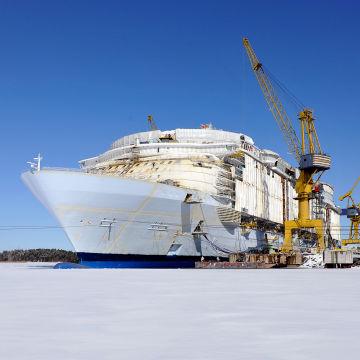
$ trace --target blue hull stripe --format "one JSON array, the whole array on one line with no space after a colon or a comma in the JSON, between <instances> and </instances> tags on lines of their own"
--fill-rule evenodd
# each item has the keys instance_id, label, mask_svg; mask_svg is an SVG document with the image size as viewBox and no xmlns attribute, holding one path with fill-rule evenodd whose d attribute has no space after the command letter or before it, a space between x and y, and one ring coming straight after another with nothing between
<instances>
[{"instance_id":1,"label":"blue hull stripe","mask_svg":"<svg viewBox=\"0 0 360 360\"><path fill-rule=\"evenodd\" d=\"M163 256L129 255L105 254L89 253L77 253L81 265L93 268L195 268L195 262L201 259L198 257L172 256Z\"/></svg>"}]
</instances>

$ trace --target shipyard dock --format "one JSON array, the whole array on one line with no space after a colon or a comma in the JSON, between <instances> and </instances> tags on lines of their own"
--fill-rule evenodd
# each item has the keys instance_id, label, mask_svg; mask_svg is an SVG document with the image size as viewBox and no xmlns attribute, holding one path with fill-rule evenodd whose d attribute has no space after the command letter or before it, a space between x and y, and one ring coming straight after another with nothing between
<instances>
[{"instance_id":1,"label":"shipyard dock","mask_svg":"<svg viewBox=\"0 0 360 360\"><path fill-rule=\"evenodd\" d=\"M252 254L248 253L244 254L230 254L228 261L199 261L195 263L195 268L200 269L260 269L283 268L297 268L307 264L307 262L316 258L318 263L318 267L333 268L338 268L351 267L354 262L353 250L337 249L335 250L326 250L322 253L314 254L304 254L300 252L295 252L292 254L276 253L278 254Z\"/></svg>"}]
</instances>

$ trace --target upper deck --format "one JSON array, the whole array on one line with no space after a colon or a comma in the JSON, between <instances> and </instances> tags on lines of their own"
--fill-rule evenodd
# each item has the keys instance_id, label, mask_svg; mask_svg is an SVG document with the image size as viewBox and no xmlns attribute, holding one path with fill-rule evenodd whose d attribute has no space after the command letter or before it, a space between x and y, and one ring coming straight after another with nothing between
<instances>
[{"instance_id":1,"label":"upper deck","mask_svg":"<svg viewBox=\"0 0 360 360\"><path fill-rule=\"evenodd\" d=\"M134 157L148 157L152 156L161 157L168 157L195 156L205 154L215 156L220 158L236 151L241 150L250 153L257 158L260 158L261 151L255 146L252 138L244 134L208 128L202 129L179 129L164 131L150 131L137 133L122 137L111 144L110 150L98 156L79 161L82 168L90 168L101 164L118 160L130 159Z\"/></svg>"}]
</instances>

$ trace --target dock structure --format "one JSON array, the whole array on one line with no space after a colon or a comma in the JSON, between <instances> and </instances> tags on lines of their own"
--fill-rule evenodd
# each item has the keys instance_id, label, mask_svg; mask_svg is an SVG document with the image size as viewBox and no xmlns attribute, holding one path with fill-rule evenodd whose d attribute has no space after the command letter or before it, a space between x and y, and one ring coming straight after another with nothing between
<instances>
[{"instance_id":1,"label":"dock structure","mask_svg":"<svg viewBox=\"0 0 360 360\"><path fill-rule=\"evenodd\" d=\"M335 249L333 250L325 250L323 254L324 261L325 267L351 267L353 264L353 250Z\"/></svg>"},{"instance_id":2,"label":"dock structure","mask_svg":"<svg viewBox=\"0 0 360 360\"><path fill-rule=\"evenodd\" d=\"M195 268L200 269L255 269L286 268L296 268L301 266L304 262L305 258L301 252L296 252L289 254L282 253L268 254L230 254L228 261L200 261L195 263ZM351 250L336 249L332 250L325 250L322 255L322 267L329 268L336 268L351 267L353 264L353 253Z\"/></svg>"},{"instance_id":3,"label":"dock structure","mask_svg":"<svg viewBox=\"0 0 360 360\"><path fill-rule=\"evenodd\" d=\"M300 266L303 262L303 255L299 252L295 252L292 254L285 254L281 253L271 254L230 254L228 261L201 261L195 263L195 268L200 269L264 269L275 268L292 267L296 267Z\"/></svg>"}]
</instances>

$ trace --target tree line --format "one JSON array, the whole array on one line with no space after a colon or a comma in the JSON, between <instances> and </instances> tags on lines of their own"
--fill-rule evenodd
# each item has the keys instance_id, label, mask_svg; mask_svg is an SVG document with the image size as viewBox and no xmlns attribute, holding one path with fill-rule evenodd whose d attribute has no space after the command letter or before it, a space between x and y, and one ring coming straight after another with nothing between
<instances>
[{"instance_id":1,"label":"tree line","mask_svg":"<svg viewBox=\"0 0 360 360\"><path fill-rule=\"evenodd\" d=\"M31 249L25 250L22 249L18 250L12 250L0 252L0 262L78 262L77 256L75 252L58 249Z\"/></svg>"}]
</instances>

